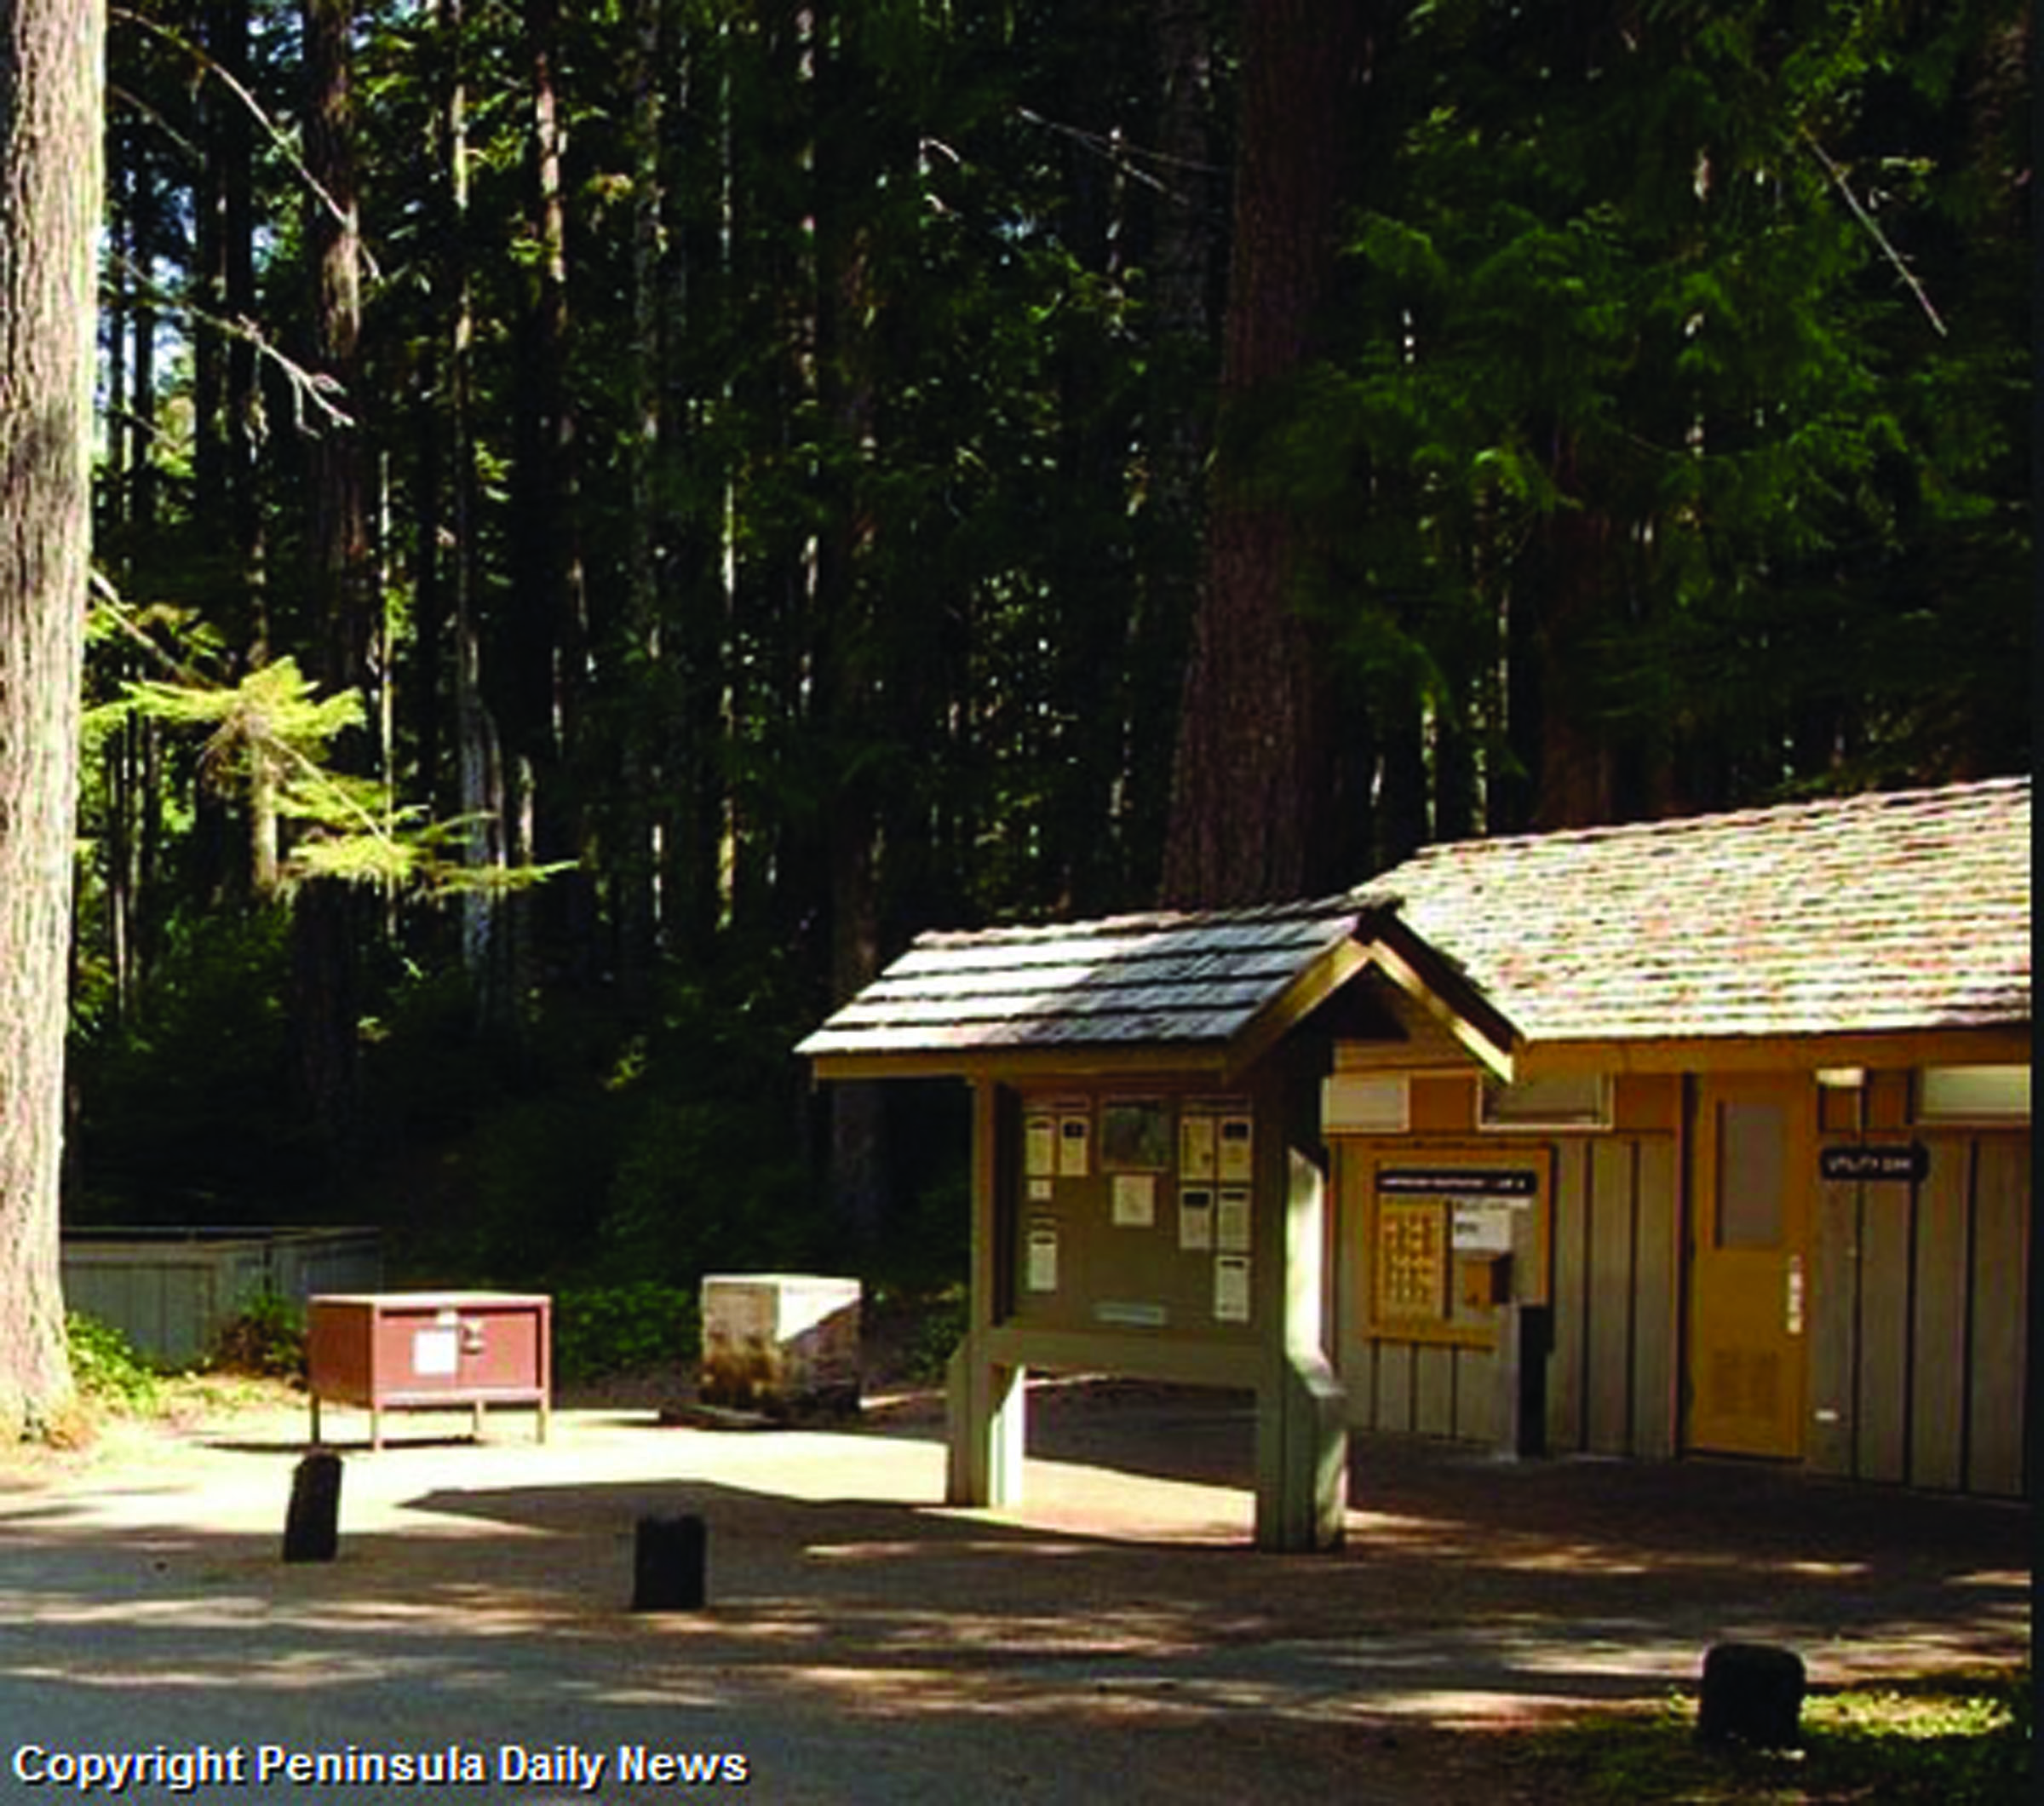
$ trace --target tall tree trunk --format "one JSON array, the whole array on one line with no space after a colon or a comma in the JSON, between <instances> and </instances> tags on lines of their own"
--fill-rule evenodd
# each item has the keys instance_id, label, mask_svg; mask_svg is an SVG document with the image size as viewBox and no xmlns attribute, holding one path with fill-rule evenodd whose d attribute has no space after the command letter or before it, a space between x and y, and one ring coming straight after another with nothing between
<instances>
[{"instance_id":1,"label":"tall tree trunk","mask_svg":"<svg viewBox=\"0 0 2044 1806\"><path fill-rule=\"evenodd\" d=\"M91 0L16 0L0 17L0 1445L63 1412L70 1391L59 1273L59 1211L64 1118L64 1061L84 613L89 551L91 404L95 356L95 262L100 200L103 7Z\"/></svg>"},{"instance_id":2,"label":"tall tree trunk","mask_svg":"<svg viewBox=\"0 0 2044 1806\"><path fill-rule=\"evenodd\" d=\"M1353 135L1360 121L1377 0L1247 0L1243 22L1242 100L1221 394L1220 455L1208 531L1206 573L1183 693L1162 894L1168 905L1209 907L1284 898L1329 883L1326 830L1335 791L1328 659L1294 604L1312 555L1296 521L1278 506L1246 493L1239 425L1243 407L1268 395L1311 356L1334 273L1339 214Z\"/></svg>"},{"instance_id":3,"label":"tall tree trunk","mask_svg":"<svg viewBox=\"0 0 2044 1806\"><path fill-rule=\"evenodd\" d=\"M883 305L873 270L872 198L884 178L884 155L872 140L870 81L841 12L810 14L814 78L809 87L817 121L812 178L817 243L812 340L825 445L824 517L817 551L813 608L824 735L841 746L862 750L907 725L881 720L885 630L871 568L878 529L872 491L877 434L877 317ZM834 1002L846 1000L876 976L880 956L880 783L869 762L854 756L835 785L822 829L830 901L830 981ZM851 1233L870 1243L880 1231L887 1193L883 1099L877 1082L864 1081L831 1086L831 1188L834 1210Z\"/></svg>"},{"instance_id":4,"label":"tall tree trunk","mask_svg":"<svg viewBox=\"0 0 2044 1806\"><path fill-rule=\"evenodd\" d=\"M1613 758L1594 697L1593 640L1608 619L1608 586L1614 563L1611 523L1583 486L1575 446L1564 436L1556 452L1554 476L1561 493L1582 503L1550 511L1529 555L1534 610L1535 676L1540 696L1534 827L1542 831L1594 825L1614 819Z\"/></svg>"},{"instance_id":5,"label":"tall tree trunk","mask_svg":"<svg viewBox=\"0 0 2044 1806\"><path fill-rule=\"evenodd\" d=\"M1162 860L1171 780L1172 733L1180 698L1186 649L1197 605L1203 514L1201 479L1211 438L1214 280L1222 243L1222 221L1214 170L1214 86L1208 0L1151 0L1151 28L1158 84L1155 138L1162 188L1153 194L1152 304L1145 429L1150 470L1147 530L1134 574L1134 618L1129 627L1125 883L1153 889Z\"/></svg>"},{"instance_id":6,"label":"tall tree trunk","mask_svg":"<svg viewBox=\"0 0 2044 1806\"><path fill-rule=\"evenodd\" d=\"M330 691L365 687L370 665L371 578L365 463L359 414L365 403L359 380L360 254L353 152L349 40L353 9L347 0L305 0L306 162L321 192L308 198L307 244L314 264L314 365L335 382L357 425L324 423L308 446L308 537L317 623L323 635L318 673ZM350 1159L357 1126L358 912L346 887L329 880L308 884L298 901L293 924L294 1027L302 1100L320 1145L341 1165ZM352 763L366 764L366 748L352 748Z\"/></svg>"},{"instance_id":7,"label":"tall tree trunk","mask_svg":"<svg viewBox=\"0 0 2044 1806\"><path fill-rule=\"evenodd\" d=\"M577 412L568 380L569 307L565 118L560 92L561 29L558 0L526 0L524 49L531 78L528 224L536 252L530 302L523 319L514 482L513 621L505 673L511 699L502 717L509 753L525 767L531 795L535 844L521 850L513 828L513 859L575 860L583 852L581 812L571 794L586 673L589 625L579 528ZM576 873L512 902L520 963L532 952L531 917L542 916L550 952L579 970L587 967L589 929L587 881Z\"/></svg>"},{"instance_id":8,"label":"tall tree trunk","mask_svg":"<svg viewBox=\"0 0 2044 1806\"><path fill-rule=\"evenodd\" d=\"M433 266L433 309L441 338L433 354L435 395L422 447L418 650L411 689L420 764L433 796L464 823L461 862L471 871L502 870L506 862L507 804L497 725L483 693L482 638L476 607L478 479L472 405L474 319L471 267L466 0L436 0L434 33L439 158L443 169L439 253ZM463 890L458 900L458 944L479 1027L507 1030L514 1021L513 992L504 964L507 940L503 899L485 885Z\"/></svg>"},{"instance_id":9,"label":"tall tree trunk","mask_svg":"<svg viewBox=\"0 0 2044 1806\"><path fill-rule=\"evenodd\" d=\"M663 273L663 418L672 470L688 502L669 514L672 538L661 569L663 621L672 624L668 787L669 817L663 852L663 922L669 948L692 958L708 957L725 906L726 738L724 703L732 601L724 555L728 469L699 426L715 417L728 395L729 373L698 347L728 296L726 214L729 86L716 23L687 22L684 9L675 8L668 32L667 65L676 84L676 106L663 110L663 158L669 176L663 196L667 245Z\"/></svg>"},{"instance_id":10,"label":"tall tree trunk","mask_svg":"<svg viewBox=\"0 0 2044 1806\"><path fill-rule=\"evenodd\" d=\"M663 0L634 0L632 60L633 239L630 380L633 416L628 434L629 518L625 615L611 681L629 699L619 731L622 791L610 854L621 989L634 1006L644 1002L651 980L660 923L658 843L664 822L656 800L665 791L660 753L668 737L662 671L665 652L661 622L662 522L657 483L663 452L662 267L663 245L662 96Z\"/></svg>"},{"instance_id":11,"label":"tall tree trunk","mask_svg":"<svg viewBox=\"0 0 2044 1806\"><path fill-rule=\"evenodd\" d=\"M158 493L156 366L158 306L154 290L154 265L158 245L160 203L155 175L145 159L139 159L131 173L130 248L141 279L135 290L132 311L133 354L130 421L132 449L128 475L130 490L129 524L138 548L146 544L157 527Z\"/></svg>"}]
</instances>

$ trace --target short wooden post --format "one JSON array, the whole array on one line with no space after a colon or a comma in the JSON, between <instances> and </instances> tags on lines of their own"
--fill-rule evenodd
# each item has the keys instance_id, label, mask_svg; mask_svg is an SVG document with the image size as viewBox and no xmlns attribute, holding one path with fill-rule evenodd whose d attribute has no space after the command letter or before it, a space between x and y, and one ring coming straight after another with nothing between
<instances>
[{"instance_id":1,"label":"short wooden post","mask_svg":"<svg viewBox=\"0 0 2044 1806\"><path fill-rule=\"evenodd\" d=\"M295 1470L284 1536L283 1558L286 1562L324 1562L335 1559L338 1543L338 1514L342 1475L341 1456L329 1450L315 1449L302 1458Z\"/></svg>"},{"instance_id":2,"label":"short wooden post","mask_svg":"<svg viewBox=\"0 0 2044 1806\"><path fill-rule=\"evenodd\" d=\"M706 1602L706 1524L700 1516L640 1517L637 1523L634 1559L634 1586L631 1608L636 1613L701 1609Z\"/></svg>"},{"instance_id":3,"label":"short wooden post","mask_svg":"<svg viewBox=\"0 0 2044 1806\"><path fill-rule=\"evenodd\" d=\"M1785 1750L1801 1747L1800 1714L1806 1684L1804 1663L1794 1651L1778 1646L1729 1642L1711 1647L1704 1659L1697 1731L1699 1740L1716 1744L1741 1744L1759 1749Z\"/></svg>"}]
</instances>

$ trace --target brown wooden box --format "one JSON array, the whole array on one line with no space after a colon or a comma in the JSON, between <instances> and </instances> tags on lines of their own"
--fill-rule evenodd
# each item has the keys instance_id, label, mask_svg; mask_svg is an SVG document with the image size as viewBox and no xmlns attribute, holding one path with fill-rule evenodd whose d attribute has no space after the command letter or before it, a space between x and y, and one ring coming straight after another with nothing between
<instances>
[{"instance_id":1,"label":"brown wooden box","mask_svg":"<svg viewBox=\"0 0 2044 1806\"><path fill-rule=\"evenodd\" d=\"M537 1409L537 1440L545 1441L551 1406L550 1298L544 1295L463 1291L316 1295L308 1303L308 1373L312 1441L320 1442L323 1402L365 1406L370 1411L371 1448L381 1448L385 1410L469 1407L479 1436L485 1406L531 1405Z\"/></svg>"}]
</instances>

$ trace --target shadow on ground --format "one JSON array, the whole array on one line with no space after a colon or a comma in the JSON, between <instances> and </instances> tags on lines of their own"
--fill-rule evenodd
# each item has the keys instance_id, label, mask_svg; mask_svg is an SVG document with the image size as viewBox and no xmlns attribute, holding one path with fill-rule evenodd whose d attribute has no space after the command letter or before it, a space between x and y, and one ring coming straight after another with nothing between
<instances>
[{"instance_id":1,"label":"shadow on ground","mask_svg":"<svg viewBox=\"0 0 2044 1806\"><path fill-rule=\"evenodd\" d=\"M1061 1386L1034 1396L1028 1502L1000 1515L942 1508L940 1422L922 1400L851 1433L707 1434L602 1412L577 1414L549 1445L450 1446L432 1433L347 1460L338 1562L284 1567L276 1536L296 1446L287 1429L228 1428L205 1451L206 1473L123 1472L90 1487L0 1494L0 1724L15 1743L103 1725L115 1686L124 1740L198 1737L290 1746L744 1749L763 1800L945 1799L990 1798L1255 1799L1325 1786L1387 1802L1535 1797L1484 1731L1590 1702L1654 1701L1692 1678L1707 1643L1731 1636L1791 1642L1822 1679L2019 1658L2029 1642L2028 1509L1840 1487L1756 1467L1500 1462L1434 1445L1358 1439L1348 1544L1332 1556L1272 1556L1246 1549L1251 1427L1245 1400L1149 1388ZM629 1612L637 1521L688 1512L707 1526L709 1608L695 1613ZM641 1798L615 1777L588 1798ZM539 1798L524 1781L481 1797Z\"/></svg>"}]
</instances>

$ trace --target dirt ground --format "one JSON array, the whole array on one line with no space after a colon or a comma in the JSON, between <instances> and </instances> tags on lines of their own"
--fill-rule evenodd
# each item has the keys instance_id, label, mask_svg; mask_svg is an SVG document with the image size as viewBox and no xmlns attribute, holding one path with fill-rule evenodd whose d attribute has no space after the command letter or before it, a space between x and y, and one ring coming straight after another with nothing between
<instances>
[{"instance_id":1,"label":"dirt ground","mask_svg":"<svg viewBox=\"0 0 2044 1806\"><path fill-rule=\"evenodd\" d=\"M339 1560L286 1566L278 1554L285 1498L307 1429L302 1406L246 1407L169 1429L129 1428L89 1452L0 1469L0 1763L28 1745L388 1751L454 1748L491 1769L459 1798L651 1800L675 1787L619 1775L619 1751L641 1747L743 1754L751 1795L772 1801L1277 1799L1326 1786L1364 1801L1453 1803L1565 1797L1524 1757L1524 1726L1595 1705L1654 1703L1692 1683L1708 1645L1733 1636L1788 1643L1817 1682L2020 1659L2030 1647L2030 1509L1821 1482L1766 1467L1501 1461L1472 1450L1376 1437L1355 1442L1347 1544L1329 1556L1270 1556L1249 1548L1253 1419L1246 1397L1083 1380L1033 1385L1025 1503L1000 1513L944 1508L941 1403L922 1394L876 1400L850 1429L725 1431L665 1425L644 1399L561 1411L543 1447L527 1413L492 1415L478 1444L462 1416L400 1418L373 1455L361 1413L329 1412L345 1457ZM638 1521L686 1512L705 1522L709 1602L700 1613L629 1611ZM507 1750L602 1756L606 1772L567 1787ZM319 1786L320 1799L419 1799L419 1787ZM307 1797L283 1782L233 1797Z\"/></svg>"}]
</instances>

